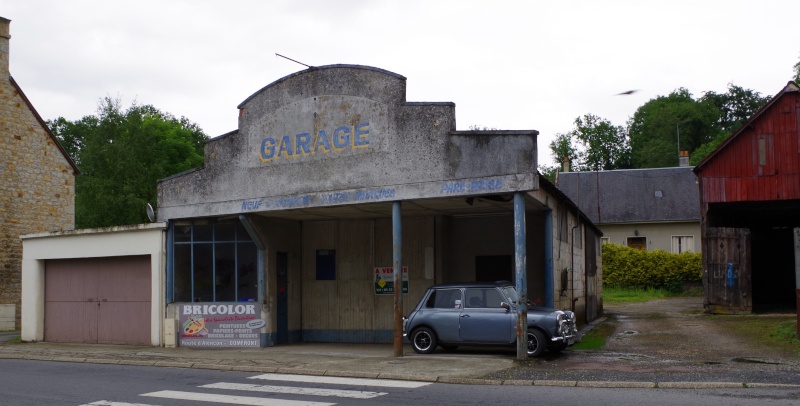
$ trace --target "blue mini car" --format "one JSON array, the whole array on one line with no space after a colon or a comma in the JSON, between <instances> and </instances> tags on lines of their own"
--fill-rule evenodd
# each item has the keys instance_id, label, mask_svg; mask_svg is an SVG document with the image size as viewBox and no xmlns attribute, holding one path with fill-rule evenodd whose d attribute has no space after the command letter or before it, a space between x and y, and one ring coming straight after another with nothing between
<instances>
[{"instance_id":1,"label":"blue mini car","mask_svg":"<svg viewBox=\"0 0 800 406\"><path fill-rule=\"evenodd\" d=\"M439 346L446 350L453 350L462 345L515 345L518 298L515 288L509 281L500 282L447 284L433 286L428 289L415 308L404 321L404 336L409 338L413 348L418 354L430 354ZM540 307L528 303L527 314L528 327L527 336L527 352L529 357L541 356L546 350L560 352L574 343L577 336L574 312Z\"/></svg>"}]
</instances>

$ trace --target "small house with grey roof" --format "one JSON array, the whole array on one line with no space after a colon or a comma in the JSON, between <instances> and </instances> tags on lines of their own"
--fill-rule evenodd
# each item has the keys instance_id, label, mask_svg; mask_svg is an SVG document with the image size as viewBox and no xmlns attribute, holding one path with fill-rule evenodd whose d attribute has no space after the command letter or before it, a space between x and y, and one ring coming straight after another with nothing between
<instances>
[{"instance_id":1,"label":"small house with grey roof","mask_svg":"<svg viewBox=\"0 0 800 406\"><path fill-rule=\"evenodd\" d=\"M682 167L558 173L557 187L575 203L603 232L603 241L648 250L662 250L675 253L701 251L699 191L695 175L689 165Z\"/></svg>"}]
</instances>

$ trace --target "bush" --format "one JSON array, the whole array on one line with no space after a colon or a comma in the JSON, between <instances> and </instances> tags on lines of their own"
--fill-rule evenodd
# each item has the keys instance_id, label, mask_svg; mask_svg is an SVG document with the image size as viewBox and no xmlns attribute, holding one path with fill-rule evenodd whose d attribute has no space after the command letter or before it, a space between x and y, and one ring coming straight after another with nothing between
<instances>
[{"instance_id":1,"label":"bush","mask_svg":"<svg viewBox=\"0 0 800 406\"><path fill-rule=\"evenodd\" d=\"M680 293L684 283L698 282L702 280L702 256L698 253L688 253L675 254L660 250L652 251L639 250L619 245L608 243L602 245L603 277L603 285L624 288L649 288L664 289L672 293Z\"/></svg>"}]
</instances>

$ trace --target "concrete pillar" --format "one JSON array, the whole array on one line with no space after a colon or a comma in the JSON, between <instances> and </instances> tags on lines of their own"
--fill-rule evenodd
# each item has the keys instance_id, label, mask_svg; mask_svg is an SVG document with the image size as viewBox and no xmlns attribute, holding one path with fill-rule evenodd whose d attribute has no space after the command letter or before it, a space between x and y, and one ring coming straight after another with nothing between
<instances>
[{"instance_id":1,"label":"concrete pillar","mask_svg":"<svg viewBox=\"0 0 800 406\"><path fill-rule=\"evenodd\" d=\"M526 265L526 232L525 209L524 192L516 192L514 195L514 228L516 289L518 294L517 319L516 331L517 339L517 360L527 360L527 283L526 274L527 270Z\"/></svg>"}]
</instances>

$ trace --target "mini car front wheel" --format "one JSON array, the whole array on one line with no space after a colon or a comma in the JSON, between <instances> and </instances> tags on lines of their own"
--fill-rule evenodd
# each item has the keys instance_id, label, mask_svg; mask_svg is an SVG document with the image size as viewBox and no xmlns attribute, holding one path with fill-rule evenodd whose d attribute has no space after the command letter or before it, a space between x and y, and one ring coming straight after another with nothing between
<instances>
[{"instance_id":1,"label":"mini car front wheel","mask_svg":"<svg viewBox=\"0 0 800 406\"><path fill-rule=\"evenodd\" d=\"M546 346L546 342L544 334L540 330L532 329L527 332L527 353L529 357L537 357L541 355L545 352Z\"/></svg>"},{"instance_id":2,"label":"mini car front wheel","mask_svg":"<svg viewBox=\"0 0 800 406\"><path fill-rule=\"evenodd\" d=\"M435 350L437 343L436 337L433 331L426 327L421 327L413 331L411 337L411 341L414 351L421 354L430 354Z\"/></svg>"}]
</instances>

